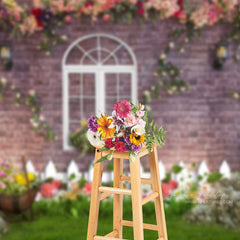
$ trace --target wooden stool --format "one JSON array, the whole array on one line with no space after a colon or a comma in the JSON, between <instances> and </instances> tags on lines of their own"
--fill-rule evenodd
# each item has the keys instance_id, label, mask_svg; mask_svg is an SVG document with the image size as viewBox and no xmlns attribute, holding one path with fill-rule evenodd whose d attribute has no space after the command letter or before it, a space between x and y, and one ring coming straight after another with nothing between
<instances>
[{"instance_id":1,"label":"wooden stool","mask_svg":"<svg viewBox=\"0 0 240 240\"><path fill-rule=\"evenodd\" d=\"M155 145L149 157L149 162L151 175L151 179L141 178L140 173L140 157L147 155L149 151L143 146L141 151L133 163L130 163L130 173L131 177L123 176L123 159L129 159L129 156L127 152L119 153L115 151L113 154L114 168L114 181L113 188L109 187L101 187L103 168L103 162L96 163L94 167L93 183L92 187L90 211L89 216L87 240L122 240L122 226L134 227L134 240L144 240L143 229L148 229L158 231L159 240L167 240L167 234L161 186L158 162L157 150ZM113 194L113 231L105 236L97 236L97 230L99 207L99 201ZM154 199L157 225L147 224L143 224L142 205ZM133 221L127 221L122 219L123 195L132 195L132 201ZM153 193L142 200L141 182L142 183L152 184ZM103 156L109 153L109 151L99 152L99 149L96 149L95 158L95 162ZM123 181L131 182L131 190L123 189Z\"/></svg>"}]
</instances>

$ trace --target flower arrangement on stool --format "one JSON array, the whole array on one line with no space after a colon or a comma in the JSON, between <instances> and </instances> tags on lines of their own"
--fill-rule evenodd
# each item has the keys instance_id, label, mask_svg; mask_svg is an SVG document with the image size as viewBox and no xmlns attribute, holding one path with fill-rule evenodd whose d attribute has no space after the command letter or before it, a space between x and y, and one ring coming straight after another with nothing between
<instances>
[{"instance_id":1,"label":"flower arrangement on stool","mask_svg":"<svg viewBox=\"0 0 240 240\"><path fill-rule=\"evenodd\" d=\"M147 146L146 147L150 153L155 142L160 146L165 142L166 136L166 132L162 127L158 128L157 123L153 120L149 123L148 113L145 109L144 105L139 103L135 105L127 100L121 100L113 105L113 111L111 116L106 114L102 114L98 117L94 115L88 119L88 130L87 134L89 142L94 146L102 146L101 151L111 150L111 152L97 161L98 162L106 160L111 160L114 151L121 152L128 152L130 161L133 162L137 156L143 146Z\"/></svg>"}]
</instances>

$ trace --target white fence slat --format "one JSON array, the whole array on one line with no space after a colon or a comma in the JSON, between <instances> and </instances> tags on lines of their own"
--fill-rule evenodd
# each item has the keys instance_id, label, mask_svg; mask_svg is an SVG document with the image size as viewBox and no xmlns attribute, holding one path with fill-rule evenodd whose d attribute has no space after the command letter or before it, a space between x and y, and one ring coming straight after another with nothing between
<instances>
[{"instance_id":1,"label":"white fence slat","mask_svg":"<svg viewBox=\"0 0 240 240\"><path fill-rule=\"evenodd\" d=\"M26 166L27 172L30 172L36 175L37 173L33 164L31 161L32 160L27 160Z\"/></svg>"},{"instance_id":2,"label":"white fence slat","mask_svg":"<svg viewBox=\"0 0 240 240\"><path fill-rule=\"evenodd\" d=\"M219 168L219 172L224 176L222 177L229 178L230 178L231 174L231 170L229 165L225 159L221 164Z\"/></svg>"},{"instance_id":3,"label":"white fence slat","mask_svg":"<svg viewBox=\"0 0 240 240\"><path fill-rule=\"evenodd\" d=\"M203 178L201 179L203 180L199 181L200 185L206 182L207 178L207 176L210 172L208 167L204 159L200 164L197 171L197 177L201 176Z\"/></svg>"},{"instance_id":4,"label":"white fence slat","mask_svg":"<svg viewBox=\"0 0 240 240\"><path fill-rule=\"evenodd\" d=\"M140 174L141 178L151 178L151 175L149 171L145 171L145 170L141 163L140 164Z\"/></svg>"},{"instance_id":5,"label":"white fence slat","mask_svg":"<svg viewBox=\"0 0 240 240\"><path fill-rule=\"evenodd\" d=\"M71 180L71 181L75 182L79 180L81 178L81 174L80 173L77 165L75 161L73 160L72 160L69 165L67 169L67 182L68 180L71 175L75 175L75 179Z\"/></svg>"},{"instance_id":6,"label":"white fence slat","mask_svg":"<svg viewBox=\"0 0 240 240\"><path fill-rule=\"evenodd\" d=\"M56 168L52 160L50 160L46 166L44 173L44 177L45 179L50 178L58 179L58 176Z\"/></svg>"}]
</instances>

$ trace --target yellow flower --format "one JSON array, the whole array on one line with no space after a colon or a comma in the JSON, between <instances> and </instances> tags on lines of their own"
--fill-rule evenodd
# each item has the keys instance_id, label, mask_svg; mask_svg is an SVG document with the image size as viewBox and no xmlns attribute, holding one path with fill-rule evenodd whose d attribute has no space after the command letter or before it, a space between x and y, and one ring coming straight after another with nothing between
<instances>
[{"instance_id":1,"label":"yellow flower","mask_svg":"<svg viewBox=\"0 0 240 240\"><path fill-rule=\"evenodd\" d=\"M34 181L35 177L36 176L32 173L30 172L27 174L28 178L29 182L30 182Z\"/></svg>"},{"instance_id":2,"label":"yellow flower","mask_svg":"<svg viewBox=\"0 0 240 240\"><path fill-rule=\"evenodd\" d=\"M145 135L137 135L136 133L132 133L131 135L130 133L130 142L136 145L140 145L142 143L146 140Z\"/></svg>"},{"instance_id":3,"label":"yellow flower","mask_svg":"<svg viewBox=\"0 0 240 240\"><path fill-rule=\"evenodd\" d=\"M22 174L18 174L17 176L16 174L15 181L20 185L26 186L27 184L25 177L24 178Z\"/></svg>"},{"instance_id":4,"label":"yellow flower","mask_svg":"<svg viewBox=\"0 0 240 240\"><path fill-rule=\"evenodd\" d=\"M15 178L15 181L19 184L25 186L27 185L27 182L25 176L22 174L17 174ZM36 176L32 173L28 173L27 175L29 183L30 182L34 181L35 177Z\"/></svg>"},{"instance_id":5,"label":"yellow flower","mask_svg":"<svg viewBox=\"0 0 240 240\"><path fill-rule=\"evenodd\" d=\"M80 124L82 128L83 127L87 126L87 122L88 124L87 120L83 120L83 122L82 120Z\"/></svg>"},{"instance_id":6,"label":"yellow flower","mask_svg":"<svg viewBox=\"0 0 240 240\"><path fill-rule=\"evenodd\" d=\"M98 130L101 135L101 137L105 139L106 138L112 138L114 134L115 130L115 126L114 128L109 128L109 127L113 121L113 119L108 119L108 118L107 114L106 116L100 116L102 117L97 120L98 126L99 124Z\"/></svg>"}]
</instances>

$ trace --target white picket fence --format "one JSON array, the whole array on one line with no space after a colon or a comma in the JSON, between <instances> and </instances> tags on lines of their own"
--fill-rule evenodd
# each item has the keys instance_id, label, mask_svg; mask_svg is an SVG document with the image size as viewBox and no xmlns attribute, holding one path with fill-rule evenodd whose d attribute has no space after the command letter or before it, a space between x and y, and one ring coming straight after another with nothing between
<instances>
[{"instance_id":1,"label":"white picket fence","mask_svg":"<svg viewBox=\"0 0 240 240\"><path fill-rule=\"evenodd\" d=\"M27 160L26 167L28 172L32 172L40 176L42 180L49 178L57 179L62 181L68 183L70 176L74 174L75 178L73 181L78 181L83 176L87 181L91 182L93 178L93 164L91 164L89 170L86 172L80 172L76 163L73 159L68 166L66 172L58 172L57 169L52 160L49 160L45 167L44 172L40 173L37 172L31 160ZM188 170L183 161L181 161L177 164L183 168L179 174L172 174L171 178L183 183L191 181L195 181L198 177L198 176L202 176L202 179L200 183L204 183L206 181L207 175L210 172L205 160L203 160L199 165L199 166L195 172L192 172ZM226 160L224 160L219 167L219 171L225 178L229 178L231 175L231 170ZM113 173L106 170L103 174L102 181L106 183L113 181ZM164 165L162 161L159 161L159 168L160 172L161 180L165 178L166 174L166 170ZM141 176L144 178L150 178L150 172L146 172L141 165Z\"/></svg>"}]
</instances>

